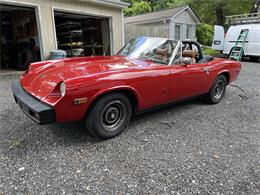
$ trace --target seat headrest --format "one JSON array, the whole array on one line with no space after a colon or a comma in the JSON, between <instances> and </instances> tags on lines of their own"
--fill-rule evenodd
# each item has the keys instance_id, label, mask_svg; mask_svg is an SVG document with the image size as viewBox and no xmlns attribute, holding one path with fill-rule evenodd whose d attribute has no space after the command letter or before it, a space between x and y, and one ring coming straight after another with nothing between
<instances>
[{"instance_id":1,"label":"seat headrest","mask_svg":"<svg viewBox=\"0 0 260 195\"><path fill-rule=\"evenodd\" d=\"M164 55L164 56L168 54L168 49L156 49L156 54L159 55Z\"/></svg>"},{"instance_id":2,"label":"seat headrest","mask_svg":"<svg viewBox=\"0 0 260 195\"><path fill-rule=\"evenodd\" d=\"M183 50L182 55L182 57L186 57L195 58L196 56L196 51L192 50Z\"/></svg>"}]
</instances>

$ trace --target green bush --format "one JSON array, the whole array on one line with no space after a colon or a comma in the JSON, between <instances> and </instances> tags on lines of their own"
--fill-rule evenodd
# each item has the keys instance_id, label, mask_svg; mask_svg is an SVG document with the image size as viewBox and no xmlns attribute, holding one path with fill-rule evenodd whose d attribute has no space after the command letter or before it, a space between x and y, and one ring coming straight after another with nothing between
<instances>
[{"instance_id":1,"label":"green bush","mask_svg":"<svg viewBox=\"0 0 260 195\"><path fill-rule=\"evenodd\" d=\"M124 10L124 15L127 16L132 16L141 14L145 13L153 11L152 10L152 9L149 2L140 1L142 2L135 1L137 2L134 1L133 5L132 6L125 9Z\"/></svg>"},{"instance_id":2,"label":"green bush","mask_svg":"<svg viewBox=\"0 0 260 195\"><path fill-rule=\"evenodd\" d=\"M205 55L218 56L220 55L220 52L218 51L213 50L209 48L203 48L203 54Z\"/></svg>"},{"instance_id":3,"label":"green bush","mask_svg":"<svg viewBox=\"0 0 260 195\"><path fill-rule=\"evenodd\" d=\"M202 23L197 26L196 33L197 39L200 44L208 46L211 46L212 44L214 33L214 27L211 25Z\"/></svg>"}]
</instances>

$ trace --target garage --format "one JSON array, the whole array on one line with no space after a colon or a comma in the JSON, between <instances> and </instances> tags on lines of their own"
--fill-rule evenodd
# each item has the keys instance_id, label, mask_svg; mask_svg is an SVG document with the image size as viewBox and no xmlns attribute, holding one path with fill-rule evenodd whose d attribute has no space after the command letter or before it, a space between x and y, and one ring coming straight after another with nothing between
<instances>
[{"instance_id":1,"label":"garage","mask_svg":"<svg viewBox=\"0 0 260 195\"><path fill-rule=\"evenodd\" d=\"M1 19L0 42L1 47L0 66L1 69L16 69L25 70L29 63L40 60L40 42L35 11L34 8L19 6L0 4L0 15Z\"/></svg>"},{"instance_id":2,"label":"garage","mask_svg":"<svg viewBox=\"0 0 260 195\"><path fill-rule=\"evenodd\" d=\"M109 28L110 22L110 18L87 15L70 13L68 12L54 11L55 20L55 24L57 43L58 49L66 51L68 57L88 56L103 55L111 55L110 33Z\"/></svg>"},{"instance_id":3,"label":"garage","mask_svg":"<svg viewBox=\"0 0 260 195\"><path fill-rule=\"evenodd\" d=\"M0 71L5 70L25 70L31 62L51 59L51 52L58 49L66 51L68 57L112 55L121 49L124 43L123 10L129 4L118 0L47 0L0 0L0 46L1 50L0 59Z\"/></svg>"}]
</instances>

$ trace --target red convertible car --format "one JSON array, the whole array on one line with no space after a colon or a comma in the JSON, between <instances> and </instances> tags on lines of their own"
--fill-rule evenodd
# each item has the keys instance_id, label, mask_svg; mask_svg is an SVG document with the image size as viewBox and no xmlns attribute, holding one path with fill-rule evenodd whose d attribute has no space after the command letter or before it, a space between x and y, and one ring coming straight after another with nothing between
<instances>
[{"instance_id":1,"label":"red convertible car","mask_svg":"<svg viewBox=\"0 0 260 195\"><path fill-rule=\"evenodd\" d=\"M178 41L161 38L140 37L132 40L125 46L114 56L88 57L72 58L32 63L19 81L12 83L12 88L15 100L20 106L23 112L36 122L42 124L55 122L59 123L64 122L84 120L87 129L93 134L103 139L108 139L120 134L127 126L133 114L142 111L162 105L167 105L170 103L196 96L204 95L205 99L208 103L214 104L219 103L225 94L226 86L235 80L240 72L241 67L240 62L215 58L208 56L203 56L200 46L197 42L189 41Z\"/></svg>"}]
</instances>

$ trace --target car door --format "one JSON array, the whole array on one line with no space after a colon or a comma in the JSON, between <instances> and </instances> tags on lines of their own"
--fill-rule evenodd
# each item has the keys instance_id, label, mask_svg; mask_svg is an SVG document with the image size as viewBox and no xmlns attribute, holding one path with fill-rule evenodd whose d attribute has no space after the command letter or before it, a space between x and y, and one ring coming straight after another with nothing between
<instances>
[{"instance_id":1,"label":"car door","mask_svg":"<svg viewBox=\"0 0 260 195\"><path fill-rule=\"evenodd\" d=\"M224 28L223 26L215 25L214 28L214 35L213 39L212 48L213 50L222 51L224 47L224 39L225 41L224 34Z\"/></svg>"},{"instance_id":2,"label":"car door","mask_svg":"<svg viewBox=\"0 0 260 195\"><path fill-rule=\"evenodd\" d=\"M171 78L169 94L169 101L172 101L179 100L203 94L208 92L210 84L210 66L206 63L202 64L198 63L194 64L186 65L171 65Z\"/></svg>"},{"instance_id":3,"label":"car door","mask_svg":"<svg viewBox=\"0 0 260 195\"><path fill-rule=\"evenodd\" d=\"M162 104L167 103L168 99L169 89L171 77L171 70L169 66L155 63L150 64L152 65L145 67L142 72L141 70L138 74L142 75L137 79L139 80L135 80L132 86L139 91L140 99L142 100L141 105L143 110L144 109L156 106Z\"/></svg>"}]
</instances>

